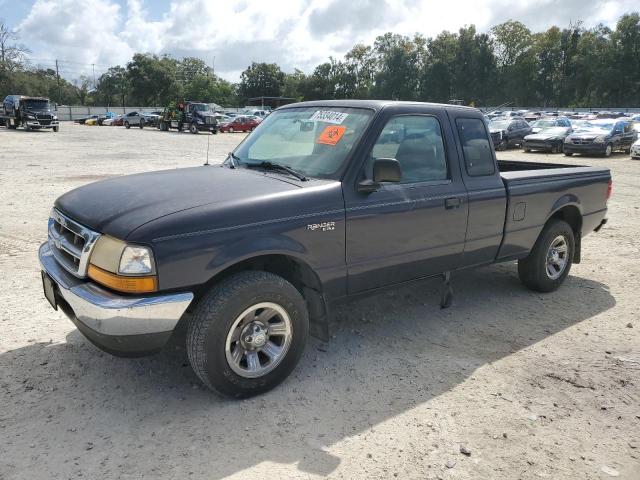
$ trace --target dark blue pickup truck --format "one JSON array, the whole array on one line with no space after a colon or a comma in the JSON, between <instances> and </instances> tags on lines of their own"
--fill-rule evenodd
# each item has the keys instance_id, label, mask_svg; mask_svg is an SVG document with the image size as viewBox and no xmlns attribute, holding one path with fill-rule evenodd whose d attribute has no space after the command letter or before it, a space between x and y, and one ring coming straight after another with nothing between
<instances>
[{"instance_id":1,"label":"dark blue pickup truck","mask_svg":"<svg viewBox=\"0 0 640 480\"><path fill-rule=\"evenodd\" d=\"M74 189L56 200L48 225L48 240L39 250L45 296L55 308L61 308L92 343L115 355L139 355L160 350L182 323L186 329L186 347L192 367L206 386L231 397L246 397L266 391L285 379L299 361L309 333L328 338L330 310L337 300L428 277L443 276L443 307L450 303L450 272L481 265L517 260L521 281L532 290L547 292L557 289L580 258L582 238L606 223L607 200L612 190L609 169L526 162L498 162L482 114L476 109L447 105L382 101L324 101L293 104L277 109L219 165L154 172L113 178Z\"/></svg>"}]
</instances>

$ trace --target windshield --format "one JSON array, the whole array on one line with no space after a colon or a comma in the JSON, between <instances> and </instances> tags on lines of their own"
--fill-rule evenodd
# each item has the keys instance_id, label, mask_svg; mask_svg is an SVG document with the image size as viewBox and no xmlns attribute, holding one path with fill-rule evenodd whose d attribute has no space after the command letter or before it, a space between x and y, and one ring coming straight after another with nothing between
<instances>
[{"instance_id":1,"label":"windshield","mask_svg":"<svg viewBox=\"0 0 640 480\"><path fill-rule=\"evenodd\" d=\"M563 135L567 133L569 129L568 127L554 127L550 128L546 128L540 131L541 134L552 135Z\"/></svg>"},{"instance_id":2,"label":"windshield","mask_svg":"<svg viewBox=\"0 0 640 480\"><path fill-rule=\"evenodd\" d=\"M539 120L534 122L531 126L534 128L546 128L555 126L556 124L555 120Z\"/></svg>"},{"instance_id":3,"label":"windshield","mask_svg":"<svg viewBox=\"0 0 640 480\"><path fill-rule=\"evenodd\" d=\"M239 163L257 164L265 161L286 166L310 177L333 178L344 162L353 147L357 143L373 115L371 110L356 108L333 107L311 107L291 108L274 112L261 122L259 128L240 145L234 153Z\"/></svg>"},{"instance_id":4,"label":"windshield","mask_svg":"<svg viewBox=\"0 0 640 480\"><path fill-rule=\"evenodd\" d=\"M589 129L596 129L606 131L610 131L614 128L615 122L602 122L604 123L598 122L599 123L593 122L589 122L585 127Z\"/></svg>"},{"instance_id":5,"label":"windshield","mask_svg":"<svg viewBox=\"0 0 640 480\"><path fill-rule=\"evenodd\" d=\"M193 107L195 111L201 112L205 112L209 110L209 106L206 104L193 104Z\"/></svg>"},{"instance_id":6,"label":"windshield","mask_svg":"<svg viewBox=\"0 0 640 480\"><path fill-rule=\"evenodd\" d=\"M31 99L29 100L24 100L25 107L29 109L40 110L47 110L51 107L49 105L49 101L45 100L37 100Z\"/></svg>"},{"instance_id":7,"label":"windshield","mask_svg":"<svg viewBox=\"0 0 640 480\"><path fill-rule=\"evenodd\" d=\"M511 122L508 120L499 120L497 121L495 120L490 123L490 127L493 129L507 129Z\"/></svg>"}]
</instances>

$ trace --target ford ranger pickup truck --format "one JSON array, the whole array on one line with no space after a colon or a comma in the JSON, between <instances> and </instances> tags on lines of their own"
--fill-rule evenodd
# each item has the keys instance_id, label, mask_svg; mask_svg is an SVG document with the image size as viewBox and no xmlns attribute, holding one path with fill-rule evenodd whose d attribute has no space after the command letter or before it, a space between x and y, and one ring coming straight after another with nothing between
<instances>
[{"instance_id":1,"label":"ford ranger pickup truck","mask_svg":"<svg viewBox=\"0 0 640 480\"><path fill-rule=\"evenodd\" d=\"M92 343L115 355L133 356L159 351L177 330L186 331L186 349L192 368L206 386L224 395L241 398L267 391L287 377L301 357L309 333L328 339L331 307L338 301L427 277L442 276L447 284L452 272L492 263L517 261L520 280L533 291L551 292L561 285L580 256L583 237L604 225L611 186L610 169L517 161L496 161L492 140L481 112L467 107L423 103L336 100L291 104L275 110L219 165L158 171L112 178L75 189L56 199L48 224L48 240L39 249L44 294L54 308L60 308Z\"/></svg>"}]
</instances>

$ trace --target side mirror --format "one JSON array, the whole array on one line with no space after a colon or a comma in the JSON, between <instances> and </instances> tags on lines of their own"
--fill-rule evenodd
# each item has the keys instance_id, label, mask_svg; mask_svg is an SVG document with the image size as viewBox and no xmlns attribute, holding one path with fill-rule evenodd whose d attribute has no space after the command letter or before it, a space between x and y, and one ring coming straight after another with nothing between
<instances>
[{"instance_id":1,"label":"side mirror","mask_svg":"<svg viewBox=\"0 0 640 480\"><path fill-rule=\"evenodd\" d=\"M373 180L365 180L359 183L358 187L358 191L362 193L370 193L377 190L382 182L400 182L401 178L401 170L399 162L395 159L391 158L379 158L381 159L376 159L373 165Z\"/></svg>"}]
</instances>

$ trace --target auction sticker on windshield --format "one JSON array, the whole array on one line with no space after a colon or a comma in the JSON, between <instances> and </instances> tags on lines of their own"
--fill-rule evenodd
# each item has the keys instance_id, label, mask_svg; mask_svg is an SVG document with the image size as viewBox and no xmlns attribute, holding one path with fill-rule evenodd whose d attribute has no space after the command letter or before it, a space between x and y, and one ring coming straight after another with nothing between
<instances>
[{"instance_id":1,"label":"auction sticker on windshield","mask_svg":"<svg viewBox=\"0 0 640 480\"><path fill-rule=\"evenodd\" d=\"M344 134L346 130L346 126L327 126L322 132L318 138L317 141L318 144L322 144L334 146L338 143Z\"/></svg>"},{"instance_id":2,"label":"auction sticker on windshield","mask_svg":"<svg viewBox=\"0 0 640 480\"><path fill-rule=\"evenodd\" d=\"M310 119L312 121L319 121L336 124L340 124L348 117L348 113L339 112L333 111L329 111L319 110L314 113Z\"/></svg>"}]
</instances>

